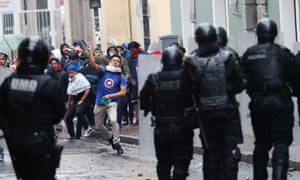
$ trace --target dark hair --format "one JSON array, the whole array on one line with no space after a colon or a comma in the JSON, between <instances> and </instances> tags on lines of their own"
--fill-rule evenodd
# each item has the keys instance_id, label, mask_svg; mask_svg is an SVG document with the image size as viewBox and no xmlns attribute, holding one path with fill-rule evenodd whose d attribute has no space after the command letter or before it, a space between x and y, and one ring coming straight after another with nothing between
<instances>
[{"instance_id":1,"label":"dark hair","mask_svg":"<svg viewBox=\"0 0 300 180\"><path fill-rule=\"evenodd\" d=\"M124 47L120 45L117 45L116 47L117 49L120 48L124 50Z\"/></svg>"},{"instance_id":2,"label":"dark hair","mask_svg":"<svg viewBox=\"0 0 300 180\"><path fill-rule=\"evenodd\" d=\"M172 42L168 45L170 46L174 45L178 47L180 46L178 42Z\"/></svg>"},{"instance_id":3,"label":"dark hair","mask_svg":"<svg viewBox=\"0 0 300 180\"><path fill-rule=\"evenodd\" d=\"M135 48L139 48L140 46L140 44L139 43L135 41L131 41L128 45L128 49Z\"/></svg>"},{"instance_id":4,"label":"dark hair","mask_svg":"<svg viewBox=\"0 0 300 180\"><path fill-rule=\"evenodd\" d=\"M109 55L109 53L110 49L114 49L117 53L117 49L116 46L110 46L109 48L108 46L106 53L108 57Z\"/></svg>"},{"instance_id":5,"label":"dark hair","mask_svg":"<svg viewBox=\"0 0 300 180\"><path fill-rule=\"evenodd\" d=\"M5 59L5 61L8 57L8 55L6 53L2 52L0 52L0 56L4 57Z\"/></svg>"},{"instance_id":6,"label":"dark hair","mask_svg":"<svg viewBox=\"0 0 300 180\"><path fill-rule=\"evenodd\" d=\"M79 59L79 55L75 53L73 53L70 55L70 59Z\"/></svg>"},{"instance_id":7,"label":"dark hair","mask_svg":"<svg viewBox=\"0 0 300 180\"><path fill-rule=\"evenodd\" d=\"M85 49L84 48L83 44L81 40L76 40L73 42L73 46L79 45L81 49Z\"/></svg>"},{"instance_id":8,"label":"dark hair","mask_svg":"<svg viewBox=\"0 0 300 180\"><path fill-rule=\"evenodd\" d=\"M60 46L60 51L62 56L63 54L63 47L66 46L67 48L71 48L70 47L67 43L62 43Z\"/></svg>"},{"instance_id":9,"label":"dark hair","mask_svg":"<svg viewBox=\"0 0 300 180\"><path fill-rule=\"evenodd\" d=\"M121 62L121 56L117 54L113 54L110 58L110 60L115 57L119 58Z\"/></svg>"},{"instance_id":10,"label":"dark hair","mask_svg":"<svg viewBox=\"0 0 300 180\"><path fill-rule=\"evenodd\" d=\"M178 46L178 48L181 52L182 50L183 55L184 54L186 53L186 49L182 46Z\"/></svg>"},{"instance_id":11,"label":"dark hair","mask_svg":"<svg viewBox=\"0 0 300 180\"><path fill-rule=\"evenodd\" d=\"M53 58L50 58L49 63L48 61L49 65L52 61L57 61L55 62L60 63L60 61L55 57L51 57Z\"/></svg>"}]
</instances>

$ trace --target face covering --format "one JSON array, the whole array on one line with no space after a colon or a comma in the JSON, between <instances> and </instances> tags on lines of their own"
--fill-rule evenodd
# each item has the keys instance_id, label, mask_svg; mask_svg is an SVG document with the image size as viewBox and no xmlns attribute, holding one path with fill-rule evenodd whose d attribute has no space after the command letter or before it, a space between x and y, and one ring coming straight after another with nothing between
<instances>
[{"instance_id":1,"label":"face covering","mask_svg":"<svg viewBox=\"0 0 300 180\"><path fill-rule=\"evenodd\" d=\"M139 49L138 48L135 50L131 51L131 56L137 56L139 53Z\"/></svg>"},{"instance_id":2,"label":"face covering","mask_svg":"<svg viewBox=\"0 0 300 180\"><path fill-rule=\"evenodd\" d=\"M111 57L116 53L111 52L109 52L109 56Z\"/></svg>"}]
</instances>

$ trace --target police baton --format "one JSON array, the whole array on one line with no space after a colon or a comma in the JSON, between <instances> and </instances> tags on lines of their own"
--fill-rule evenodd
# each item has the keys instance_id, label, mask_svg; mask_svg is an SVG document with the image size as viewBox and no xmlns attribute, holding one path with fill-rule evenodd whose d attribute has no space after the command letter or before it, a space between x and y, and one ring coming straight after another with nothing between
<instances>
[{"instance_id":1,"label":"police baton","mask_svg":"<svg viewBox=\"0 0 300 180\"><path fill-rule=\"evenodd\" d=\"M196 119L199 125L200 133L200 137L203 145L205 149L208 149L209 145L208 147L208 143L205 132L202 122L199 115L199 110L197 102L195 97L193 93L192 96L192 98L194 106L195 107Z\"/></svg>"}]
</instances>

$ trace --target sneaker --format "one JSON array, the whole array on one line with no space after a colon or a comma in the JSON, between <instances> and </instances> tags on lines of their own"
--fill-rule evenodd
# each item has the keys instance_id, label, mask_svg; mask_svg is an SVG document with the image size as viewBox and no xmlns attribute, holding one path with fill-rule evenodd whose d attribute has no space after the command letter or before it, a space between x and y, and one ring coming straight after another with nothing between
<instances>
[{"instance_id":1,"label":"sneaker","mask_svg":"<svg viewBox=\"0 0 300 180\"><path fill-rule=\"evenodd\" d=\"M133 117L132 124L132 125L137 126L139 121L138 119L134 118Z\"/></svg>"},{"instance_id":2,"label":"sneaker","mask_svg":"<svg viewBox=\"0 0 300 180\"><path fill-rule=\"evenodd\" d=\"M84 131L84 135L82 136L86 137L89 137L90 136L92 132L92 128L89 128Z\"/></svg>"},{"instance_id":3,"label":"sneaker","mask_svg":"<svg viewBox=\"0 0 300 180\"><path fill-rule=\"evenodd\" d=\"M129 124L128 121L124 120L122 120L121 123L121 125L125 126Z\"/></svg>"},{"instance_id":4,"label":"sneaker","mask_svg":"<svg viewBox=\"0 0 300 180\"><path fill-rule=\"evenodd\" d=\"M137 119L135 118L133 118L132 123L132 125L136 125L137 121Z\"/></svg>"},{"instance_id":5,"label":"sneaker","mask_svg":"<svg viewBox=\"0 0 300 180\"><path fill-rule=\"evenodd\" d=\"M2 153L4 152L0 153L0 162L3 162L4 160L4 153Z\"/></svg>"},{"instance_id":6,"label":"sneaker","mask_svg":"<svg viewBox=\"0 0 300 180\"><path fill-rule=\"evenodd\" d=\"M116 149L115 144L113 144L113 134L110 139L108 139L109 144L112 146L112 149Z\"/></svg>"},{"instance_id":7,"label":"sneaker","mask_svg":"<svg viewBox=\"0 0 300 180\"><path fill-rule=\"evenodd\" d=\"M114 143L115 148L117 151L118 155L120 155L124 154L124 151L121 146L120 143L116 143L115 145Z\"/></svg>"}]
</instances>

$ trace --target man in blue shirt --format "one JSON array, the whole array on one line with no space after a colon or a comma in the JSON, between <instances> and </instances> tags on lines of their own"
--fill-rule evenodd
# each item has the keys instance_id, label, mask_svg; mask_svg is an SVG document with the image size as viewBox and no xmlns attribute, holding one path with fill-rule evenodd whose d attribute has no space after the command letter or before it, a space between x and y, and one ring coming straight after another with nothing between
<instances>
[{"instance_id":1,"label":"man in blue shirt","mask_svg":"<svg viewBox=\"0 0 300 180\"><path fill-rule=\"evenodd\" d=\"M124 153L124 152L120 144L120 129L119 125L117 121L117 99L126 95L127 82L125 76L121 72L120 64L121 58L120 56L116 54L111 57L109 65L105 66L106 67L96 64L93 54L93 51L90 45L86 44L86 47L89 53L90 63L93 68L98 72L101 77L97 88L96 101L94 109L95 125L95 129L99 131L105 139L107 139L112 146L112 148L116 150L119 155ZM108 129L104 126L105 114L107 114L109 120L112 126L112 133L110 133Z\"/></svg>"}]
</instances>

